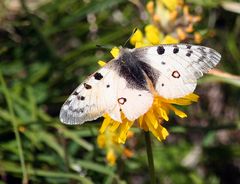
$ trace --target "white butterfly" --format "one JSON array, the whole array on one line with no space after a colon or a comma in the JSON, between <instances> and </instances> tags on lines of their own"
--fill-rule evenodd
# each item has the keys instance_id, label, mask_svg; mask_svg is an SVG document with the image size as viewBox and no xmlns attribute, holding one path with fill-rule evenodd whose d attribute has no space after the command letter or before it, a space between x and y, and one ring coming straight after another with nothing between
<instances>
[{"instance_id":1,"label":"white butterfly","mask_svg":"<svg viewBox=\"0 0 240 184\"><path fill-rule=\"evenodd\" d=\"M118 57L110 61L103 67L90 76L81 84L77 88L70 96L63 105L60 112L60 121L66 124L81 124L87 121L94 120L106 113L113 119L121 123L121 110L128 119L132 121L147 112L153 103L153 99L156 94L165 98L179 98L193 92L196 87L197 81L203 74L208 72L212 68L220 61L221 55L213 49L201 46L191 45L179 44L177 45L163 45L131 49L126 48L122 48Z\"/></svg>"}]
</instances>

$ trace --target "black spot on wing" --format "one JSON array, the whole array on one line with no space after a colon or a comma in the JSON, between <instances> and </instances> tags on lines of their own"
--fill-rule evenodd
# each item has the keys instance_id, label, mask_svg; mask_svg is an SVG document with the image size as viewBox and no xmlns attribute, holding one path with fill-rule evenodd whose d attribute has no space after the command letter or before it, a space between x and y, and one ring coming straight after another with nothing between
<instances>
[{"instance_id":1,"label":"black spot on wing","mask_svg":"<svg viewBox=\"0 0 240 184\"><path fill-rule=\"evenodd\" d=\"M120 98L118 98L118 102L119 104L124 105L124 103L128 100L126 98L122 97Z\"/></svg>"},{"instance_id":2,"label":"black spot on wing","mask_svg":"<svg viewBox=\"0 0 240 184\"><path fill-rule=\"evenodd\" d=\"M97 72L94 74L94 78L97 80L101 80L103 77L101 73Z\"/></svg>"},{"instance_id":3,"label":"black spot on wing","mask_svg":"<svg viewBox=\"0 0 240 184\"><path fill-rule=\"evenodd\" d=\"M71 103L71 100L68 100L63 104L68 105Z\"/></svg>"},{"instance_id":4,"label":"black spot on wing","mask_svg":"<svg viewBox=\"0 0 240 184\"><path fill-rule=\"evenodd\" d=\"M175 54L179 52L179 48L175 47L173 50L174 55Z\"/></svg>"},{"instance_id":5,"label":"black spot on wing","mask_svg":"<svg viewBox=\"0 0 240 184\"><path fill-rule=\"evenodd\" d=\"M177 71L173 71L172 73L172 77L176 78L180 78L180 73Z\"/></svg>"},{"instance_id":6,"label":"black spot on wing","mask_svg":"<svg viewBox=\"0 0 240 184\"><path fill-rule=\"evenodd\" d=\"M73 91L75 92L72 94L77 96L79 93L77 91Z\"/></svg>"},{"instance_id":7,"label":"black spot on wing","mask_svg":"<svg viewBox=\"0 0 240 184\"><path fill-rule=\"evenodd\" d=\"M85 89L91 89L92 87L92 86L86 83L82 84L84 85Z\"/></svg>"},{"instance_id":8,"label":"black spot on wing","mask_svg":"<svg viewBox=\"0 0 240 184\"><path fill-rule=\"evenodd\" d=\"M157 49L157 53L160 55L164 54L165 50L163 46L158 46Z\"/></svg>"},{"instance_id":9,"label":"black spot on wing","mask_svg":"<svg viewBox=\"0 0 240 184\"><path fill-rule=\"evenodd\" d=\"M194 51L190 50L186 53L186 56L190 57L193 52Z\"/></svg>"},{"instance_id":10,"label":"black spot on wing","mask_svg":"<svg viewBox=\"0 0 240 184\"><path fill-rule=\"evenodd\" d=\"M85 101L85 97L83 96L78 96L78 99L83 101L84 99Z\"/></svg>"}]
</instances>

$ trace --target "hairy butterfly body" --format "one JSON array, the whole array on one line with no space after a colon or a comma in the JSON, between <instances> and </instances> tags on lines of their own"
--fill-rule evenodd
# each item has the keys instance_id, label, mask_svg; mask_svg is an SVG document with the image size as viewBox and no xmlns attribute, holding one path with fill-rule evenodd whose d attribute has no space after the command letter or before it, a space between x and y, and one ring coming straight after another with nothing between
<instances>
[{"instance_id":1,"label":"hairy butterfly body","mask_svg":"<svg viewBox=\"0 0 240 184\"><path fill-rule=\"evenodd\" d=\"M94 120L106 113L114 120L121 122L121 110L127 118L132 121L147 112L153 103L154 95L158 95L167 98L179 98L193 92L196 87L197 81L203 74L208 72L212 68L219 62L221 57L219 53L212 49L207 47L192 45L178 44L180 45L164 45L131 49L122 48L118 57L110 61L103 67L89 77L74 91L63 105L60 112L60 121L66 124L81 124L87 121Z\"/></svg>"}]
</instances>

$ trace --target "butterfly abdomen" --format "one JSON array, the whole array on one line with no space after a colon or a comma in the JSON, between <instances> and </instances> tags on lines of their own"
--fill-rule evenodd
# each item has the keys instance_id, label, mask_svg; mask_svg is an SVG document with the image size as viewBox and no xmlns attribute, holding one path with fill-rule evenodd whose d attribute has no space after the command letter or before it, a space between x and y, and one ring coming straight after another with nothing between
<instances>
[{"instance_id":1,"label":"butterfly abdomen","mask_svg":"<svg viewBox=\"0 0 240 184\"><path fill-rule=\"evenodd\" d=\"M118 62L119 72L119 76L124 78L127 81L128 85L126 85L130 88L133 88L143 90L148 90L146 76L150 79L154 86L155 86L159 74L160 73L155 70L148 64L144 62L141 61L139 57L138 59L132 52L128 50L124 50L117 61Z\"/></svg>"}]
</instances>

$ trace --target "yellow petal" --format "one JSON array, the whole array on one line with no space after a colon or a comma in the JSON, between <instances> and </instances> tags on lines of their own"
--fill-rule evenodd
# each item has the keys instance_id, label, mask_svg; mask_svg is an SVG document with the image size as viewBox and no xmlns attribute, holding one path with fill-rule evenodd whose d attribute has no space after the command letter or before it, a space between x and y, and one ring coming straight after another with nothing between
<instances>
[{"instance_id":1,"label":"yellow petal","mask_svg":"<svg viewBox=\"0 0 240 184\"><path fill-rule=\"evenodd\" d=\"M159 32L158 28L155 26L151 24L149 24L145 26L145 32L150 32L158 34Z\"/></svg>"},{"instance_id":2,"label":"yellow petal","mask_svg":"<svg viewBox=\"0 0 240 184\"><path fill-rule=\"evenodd\" d=\"M190 94L189 94L183 97L174 99L166 99L162 97L158 97L160 101L164 102L165 103L171 104L184 105L188 105L192 103L193 102L197 102L199 98L199 96L193 93L192 93Z\"/></svg>"},{"instance_id":3,"label":"yellow petal","mask_svg":"<svg viewBox=\"0 0 240 184\"><path fill-rule=\"evenodd\" d=\"M201 43L203 39L201 34L199 32L195 32L194 35L194 41L199 44L200 43Z\"/></svg>"},{"instance_id":4,"label":"yellow petal","mask_svg":"<svg viewBox=\"0 0 240 184\"><path fill-rule=\"evenodd\" d=\"M179 43L179 40L169 35L165 36L161 42L161 44L175 44Z\"/></svg>"},{"instance_id":5,"label":"yellow petal","mask_svg":"<svg viewBox=\"0 0 240 184\"><path fill-rule=\"evenodd\" d=\"M120 51L119 48L116 47L112 48L112 50L110 52L115 59L119 54Z\"/></svg>"},{"instance_id":6,"label":"yellow petal","mask_svg":"<svg viewBox=\"0 0 240 184\"><path fill-rule=\"evenodd\" d=\"M141 118L138 118L139 127L145 131L148 131L149 130L145 122L145 117L144 119L145 115L142 116L139 117Z\"/></svg>"},{"instance_id":7,"label":"yellow petal","mask_svg":"<svg viewBox=\"0 0 240 184\"><path fill-rule=\"evenodd\" d=\"M146 6L147 11L151 14L155 13L154 12L154 2L153 1L149 1Z\"/></svg>"},{"instance_id":8,"label":"yellow petal","mask_svg":"<svg viewBox=\"0 0 240 184\"><path fill-rule=\"evenodd\" d=\"M101 60L100 61L99 59L98 64L102 67L106 65L106 62Z\"/></svg>"},{"instance_id":9,"label":"yellow petal","mask_svg":"<svg viewBox=\"0 0 240 184\"><path fill-rule=\"evenodd\" d=\"M135 48L138 48L143 47L143 43L141 42L136 42L135 44Z\"/></svg>"},{"instance_id":10,"label":"yellow petal","mask_svg":"<svg viewBox=\"0 0 240 184\"><path fill-rule=\"evenodd\" d=\"M185 29L186 32L189 33L193 32L194 31L193 26L193 24L191 22Z\"/></svg>"},{"instance_id":11,"label":"yellow petal","mask_svg":"<svg viewBox=\"0 0 240 184\"><path fill-rule=\"evenodd\" d=\"M104 119L105 118L102 124L100 129L99 130L100 133L104 133L104 132L111 122L111 117L107 115L104 115Z\"/></svg>"},{"instance_id":12,"label":"yellow petal","mask_svg":"<svg viewBox=\"0 0 240 184\"><path fill-rule=\"evenodd\" d=\"M142 129L143 120L144 116L143 115L139 117L138 120L139 125Z\"/></svg>"},{"instance_id":13,"label":"yellow petal","mask_svg":"<svg viewBox=\"0 0 240 184\"><path fill-rule=\"evenodd\" d=\"M193 93L189 94L183 97L194 102L197 102L199 100L199 96Z\"/></svg>"},{"instance_id":14,"label":"yellow petal","mask_svg":"<svg viewBox=\"0 0 240 184\"><path fill-rule=\"evenodd\" d=\"M125 148L123 152L124 155L128 158L132 157L134 153L132 152L134 151L129 150L131 149Z\"/></svg>"},{"instance_id":15,"label":"yellow petal","mask_svg":"<svg viewBox=\"0 0 240 184\"><path fill-rule=\"evenodd\" d=\"M125 121L121 124L120 129L120 133L118 139L118 143L125 143L127 137L127 133L131 126L132 126L133 122L129 121Z\"/></svg>"},{"instance_id":16,"label":"yellow petal","mask_svg":"<svg viewBox=\"0 0 240 184\"><path fill-rule=\"evenodd\" d=\"M167 114L166 110L162 109L164 108L159 108L161 116L165 121L169 121L169 118Z\"/></svg>"},{"instance_id":17,"label":"yellow petal","mask_svg":"<svg viewBox=\"0 0 240 184\"><path fill-rule=\"evenodd\" d=\"M130 130L129 130L127 134L127 138L132 138L134 136L134 132Z\"/></svg>"},{"instance_id":18,"label":"yellow petal","mask_svg":"<svg viewBox=\"0 0 240 184\"><path fill-rule=\"evenodd\" d=\"M184 118L188 116L183 112L171 105L170 104L170 109L173 110L176 115L182 118Z\"/></svg>"},{"instance_id":19,"label":"yellow petal","mask_svg":"<svg viewBox=\"0 0 240 184\"><path fill-rule=\"evenodd\" d=\"M147 121L146 122L147 126L148 124L149 131L151 131L156 138L160 141L165 139L168 134L167 130L163 127L160 125L155 129L151 123Z\"/></svg>"},{"instance_id":20,"label":"yellow petal","mask_svg":"<svg viewBox=\"0 0 240 184\"><path fill-rule=\"evenodd\" d=\"M161 132L162 134L163 139L165 140L166 138L169 134L166 128L163 127Z\"/></svg>"},{"instance_id":21,"label":"yellow petal","mask_svg":"<svg viewBox=\"0 0 240 184\"><path fill-rule=\"evenodd\" d=\"M114 164L115 166L116 160L116 156L113 150L111 150L113 149L109 150L107 154L106 159L109 165L113 166Z\"/></svg>"},{"instance_id":22,"label":"yellow petal","mask_svg":"<svg viewBox=\"0 0 240 184\"><path fill-rule=\"evenodd\" d=\"M154 110L158 115L159 116L161 117L159 118L166 120L164 121L168 121L169 120L167 107L166 104L162 103L161 102L163 98L159 97L155 97L154 102Z\"/></svg>"},{"instance_id":23,"label":"yellow petal","mask_svg":"<svg viewBox=\"0 0 240 184\"><path fill-rule=\"evenodd\" d=\"M136 42L135 47L136 48L145 47L154 45L152 44L147 40L144 40L144 42Z\"/></svg>"},{"instance_id":24,"label":"yellow petal","mask_svg":"<svg viewBox=\"0 0 240 184\"><path fill-rule=\"evenodd\" d=\"M163 4L171 11L176 10L176 9L178 5L178 0L162 0Z\"/></svg>"},{"instance_id":25,"label":"yellow petal","mask_svg":"<svg viewBox=\"0 0 240 184\"><path fill-rule=\"evenodd\" d=\"M112 132L116 131L116 130L119 126L121 123L114 121L112 124L111 128L110 129Z\"/></svg>"},{"instance_id":26,"label":"yellow petal","mask_svg":"<svg viewBox=\"0 0 240 184\"><path fill-rule=\"evenodd\" d=\"M151 123L155 129L157 128L159 123L152 111L148 112L145 114L146 118L145 116L146 120L144 121L147 121Z\"/></svg>"},{"instance_id":27,"label":"yellow petal","mask_svg":"<svg viewBox=\"0 0 240 184\"><path fill-rule=\"evenodd\" d=\"M138 42L142 42L143 40L143 36L142 32L138 29L137 30L132 36L130 39L130 43L133 45L134 45Z\"/></svg>"},{"instance_id":28,"label":"yellow petal","mask_svg":"<svg viewBox=\"0 0 240 184\"><path fill-rule=\"evenodd\" d=\"M151 43L151 44L156 45L160 44L160 40L159 35L155 33L147 32L146 35L147 40Z\"/></svg>"},{"instance_id":29,"label":"yellow petal","mask_svg":"<svg viewBox=\"0 0 240 184\"><path fill-rule=\"evenodd\" d=\"M171 12L170 15L170 20L174 22L176 19L178 15L178 11L175 10Z\"/></svg>"},{"instance_id":30,"label":"yellow petal","mask_svg":"<svg viewBox=\"0 0 240 184\"><path fill-rule=\"evenodd\" d=\"M178 28L176 29L178 37L181 41L186 39L187 38L187 34L184 32L182 28Z\"/></svg>"},{"instance_id":31,"label":"yellow petal","mask_svg":"<svg viewBox=\"0 0 240 184\"><path fill-rule=\"evenodd\" d=\"M104 134L99 134L97 138L97 143L99 148L104 148L106 144L106 138Z\"/></svg>"},{"instance_id":32,"label":"yellow petal","mask_svg":"<svg viewBox=\"0 0 240 184\"><path fill-rule=\"evenodd\" d=\"M162 35L159 31L157 27L153 25L149 24L151 25L147 25L145 28L146 37L149 42L154 45L160 44L160 38Z\"/></svg>"}]
</instances>

